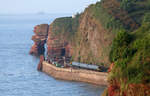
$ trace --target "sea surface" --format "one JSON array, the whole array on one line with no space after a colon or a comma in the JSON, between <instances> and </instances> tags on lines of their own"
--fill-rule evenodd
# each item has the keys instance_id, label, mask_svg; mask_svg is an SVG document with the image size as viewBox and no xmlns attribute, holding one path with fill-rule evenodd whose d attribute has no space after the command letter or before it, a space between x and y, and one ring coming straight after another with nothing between
<instances>
[{"instance_id":1,"label":"sea surface","mask_svg":"<svg viewBox=\"0 0 150 96\"><path fill-rule=\"evenodd\" d=\"M31 36L33 35L33 27L38 24L44 23L48 23L49 24L57 17L64 16L68 16L65 14L57 14L37 15L33 15L27 14L29 15L0 15L0 96L100 96L100 95L103 91L105 87L88 84L79 82L73 82L67 81L57 80L49 76L44 73L36 71L39 60L39 58L29 55L29 51L33 43L31 40Z\"/></svg>"}]
</instances>

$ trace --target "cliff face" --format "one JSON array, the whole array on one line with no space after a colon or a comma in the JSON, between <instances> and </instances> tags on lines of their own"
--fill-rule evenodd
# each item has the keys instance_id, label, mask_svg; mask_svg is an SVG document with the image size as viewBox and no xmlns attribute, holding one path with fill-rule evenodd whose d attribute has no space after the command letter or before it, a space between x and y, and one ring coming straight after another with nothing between
<instances>
[{"instance_id":1,"label":"cliff face","mask_svg":"<svg viewBox=\"0 0 150 96\"><path fill-rule=\"evenodd\" d=\"M141 11L146 11L148 10L148 5L146 5L147 8L143 9L144 3L143 4L143 5L138 3L142 2L146 2L145 1L131 1L133 2L121 0L120 1L116 0L102 0L102 1L95 4L90 5L83 13L79 14L72 18L70 17L58 18L50 25L47 46L48 44L48 57L62 57L60 56L66 52L69 52L65 54L70 56L72 60L85 63L89 63L94 64L107 66L107 68L110 64L109 55L111 47L112 42L117 33L120 29L128 31L137 29L141 24L144 13ZM141 6L139 7L136 6Z\"/></svg>"},{"instance_id":2,"label":"cliff face","mask_svg":"<svg viewBox=\"0 0 150 96\"><path fill-rule=\"evenodd\" d=\"M67 41L63 35L61 35L55 36L53 32L52 31L53 26L51 23L49 30L48 35L49 33L47 41L47 50L48 48L47 53L48 56L47 56L50 60L50 58L53 59L51 58L56 59L61 59L63 57L71 57L70 52L70 48L69 41Z\"/></svg>"},{"instance_id":3,"label":"cliff face","mask_svg":"<svg viewBox=\"0 0 150 96\"><path fill-rule=\"evenodd\" d=\"M104 96L150 96L150 90L148 90L150 87L150 80L149 76L150 74L149 69L150 71L150 66L149 59L150 55L149 53L150 51L148 46L150 46L150 41L149 43L150 35L149 36L150 28L149 26L150 22L150 14L149 16L150 5L149 0L103 0L102 3L103 8L105 9L108 14L112 15L115 19L119 19L122 24L123 27L117 29L119 29L119 30L113 40L111 47L110 56L110 60L112 63L109 74L108 79L109 84L107 89L103 95ZM114 7L118 6L121 8L116 8Z\"/></svg>"},{"instance_id":4,"label":"cliff face","mask_svg":"<svg viewBox=\"0 0 150 96\"><path fill-rule=\"evenodd\" d=\"M83 62L87 63L96 64L102 65L100 64L109 65L109 52L111 43L114 37L114 34L108 30L105 30L103 26L94 18L88 10L87 10L81 15L80 19L78 31L76 34L77 34L76 39L75 38L76 43L74 47L74 51L73 56L75 61Z\"/></svg>"},{"instance_id":5,"label":"cliff face","mask_svg":"<svg viewBox=\"0 0 150 96\"><path fill-rule=\"evenodd\" d=\"M150 86L150 62L149 64L150 58L150 52L149 48L150 44L150 36L149 32L150 26L150 4L149 0L101 0L101 1L91 5L82 13L78 14L74 17L69 17L57 18L50 26L48 31L47 48L48 49L47 54L48 60L53 61L58 61L58 63L62 63L64 59L63 57L66 57L67 61L71 60L81 62L83 63L103 65L108 67L112 63L110 70L108 81L109 85L103 96L149 96L150 94L149 90ZM32 54L43 54L45 41L46 41L48 24L47 27L43 27L47 30L43 32L39 31L35 32L36 35L32 37L35 43L32 48L30 52Z\"/></svg>"},{"instance_id":6,"label":"cliff face","mask_svg":"<svg viewBox=\"0 0 150 96\"><path fill-rule=\"evenodd\" d=\"M93 15L91 11L91 7L89 7L81 14L77 14L74 18L70 17L58 18L50 25L49 29L47 45L48 49L48 58L59 58L63 56L70 57L71 57L73 61L76 61L91 64L103 65L108 67L110 63L109 58L110 46L115 35L115 34L110 31L112 30L106 30L101 23Z\"/></svg>"},{"instance_id":7,"label":"cliff face","mask_svg":"<svg viewBox=\"0 0 150 96\"><path fill-rule=\"evenodd\" d=\"M71 41L72 43L72 38L74 35L74 31L76 30L75 25L72 24L76 22L75 21L74 18L70 17L65 17L63 18L58 18L50 25L48 35L47 45L48 53L47 51L48 56L47 57L52 60L55 61L59 60L58 63L63 63L64 58L65 56L66 61L70 61L72 54L72 50L71 45L72 47Z\"/></svg>"},{"instance_id":8,"label":"cliff face","mask_svg":"<svg viewBox=\"0 0 150 96\"><path fill-rule=\"evenodd\" d=\"M44 54L45 48L44 49L44 45L46 42L48 33L48 29L49 25L47 24L40 24L42 25L38 25L34 27L34 34L36 34L32 36L32 40L34 41L34 45L31 47L30 54L38 56L39 55Z\"/></svg>"},{"instance_id":9,"label":"cliff face","mask_svg":"<svg viewBox=\"0 0 150 96\"><path fill-rule=\"evenodd\" d=\"M148 90L150 86L149 78L148 76L150 67L148 62L149 54L148 46L149 44L147 40L149 40L147 36L148 36L149 28L147 27L149 23L145 25L144 21L149 22L149 15L145 15L149 12L150 7L149 0L132 0L134 1L126 0L101 0L101 2L98 2L89 6L83 13L79 15L78 26L74 32L70 29L75 23L69 23L73 21L68 20L53 22L51 30L51 34L57 33L56 37L58 41L57 43L52 43L58 45L69 44L69 52L73 60L85 63L89 63L107 66L109 66L111 61L113 63L109 75L109 83L108 87L104 96L149 96L150 92ZM68 24L67 27L63 25L64 22ZM69 34L73 32L73 36ZM59 28L60 25L64 27ZM141 31L135 31L139 29ZM138 93L136 91L138 87ZM49 46L53 44L51 43Z\"/></svg>"}]
</instances>

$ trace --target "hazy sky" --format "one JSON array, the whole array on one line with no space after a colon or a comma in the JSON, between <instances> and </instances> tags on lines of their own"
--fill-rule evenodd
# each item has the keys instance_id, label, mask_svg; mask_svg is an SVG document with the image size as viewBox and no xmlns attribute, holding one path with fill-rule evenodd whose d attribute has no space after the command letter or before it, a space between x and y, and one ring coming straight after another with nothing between
<instances>
[{"instance_id":1,"label":"hazy sky","mask_svg":"<svg viewBox=\"0 0 150 96\"><path fill-rule=\"evenodd\" d=\"M83 9L89 5L89 4L94 3L99 0L0 0L0 14L16 14L31 13L35 13L43 11L47 13L74 13L78 12L83 11Z\"/></svg>"}]
</instances>

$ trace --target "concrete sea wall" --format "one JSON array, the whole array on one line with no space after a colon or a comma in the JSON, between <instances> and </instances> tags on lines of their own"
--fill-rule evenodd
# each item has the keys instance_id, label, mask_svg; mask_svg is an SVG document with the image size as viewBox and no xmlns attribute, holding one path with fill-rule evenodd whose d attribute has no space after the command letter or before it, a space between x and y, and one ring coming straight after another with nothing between
<instances>
[{"instance_id":1,"label":"concrete sea wall","mask_svg":"<svg viewBox=\"0 0 150 96\"><path fill-rule=\"evenodd\" d=\"M68 80L73 81L77 81L90 83L100 85L107 85L107 75L108 75L107 73L99 72L88 70L80 69L64 68L59 68L55 66L44 61L42 64L42 71L51 76L57 79Z\"/></svg>"}]
</instances>

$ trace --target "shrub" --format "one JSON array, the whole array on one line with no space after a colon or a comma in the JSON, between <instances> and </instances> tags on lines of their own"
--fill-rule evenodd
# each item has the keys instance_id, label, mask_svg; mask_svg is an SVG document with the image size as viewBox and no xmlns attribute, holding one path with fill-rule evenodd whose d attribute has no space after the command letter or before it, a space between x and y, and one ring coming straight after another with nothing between
<instances>
[{"instance_id":1,"label":"shrub","mask_svg":"<svg viewBox=\"0 0 150 96\"><path fill-rule=\"evenodd\" d=\"M119 32L118 33L116 37L113 41L111 50L110 55L110 61L114 62L118 59L124 57L122 58L126 58L128 56L126 55L130 53L129 47L128 49L128 46L130 43L132 39L131 35L127 32L126 32L123 30L122 30Z\"/></svg>"},{"instance_id":2,"label":"shrub","mask_svg":"<svg viewBox=\"0 0 150 96\"><path fill-rule=\"evenodd\" d=\"M145 13L143 20L143 23L150 22L150 13Z\"/></svg>"},{"instance_id":3,"label":"shrub","mask_svg":"<svg viewBox=\"0 0 150 96\"><path fill-rule=\"evenodd\" d=\"M132 8L135 4L137 0L121 0L121 8L123 8L123 9L128 11L132 9Z\"/></svg>"},{"instance_id":4,"label":"shrub","mask_svg":"<svg viewBox=\"0 0 150 96\"><path fill-rule=\"evenodd\" d=\"M150 29L149 24L144 24L141 28L136 31L137 32L132 33L132 35L124 31L119 32L113 42L111 51L110 56L111 61L115 63L115 65L112 72L111 73L113 77L114 78L118 78L119 82L124 81L129 84L130 83L150 83L150 76L149 78L150 73L149 69L150 69L150 33ZM139 35L139 32L142 33L142 30L144 34L140 34L141 36L134 36L137 35L137 34ZM143 28L147 28L148 29L143 29ZM120 70L119 74L118 71L118 70ZM134 37L134 40L133 38Z\"/></svg>"}]
</instances>

